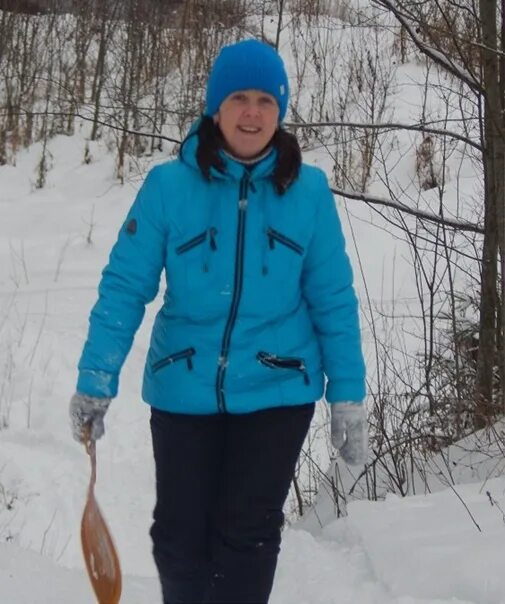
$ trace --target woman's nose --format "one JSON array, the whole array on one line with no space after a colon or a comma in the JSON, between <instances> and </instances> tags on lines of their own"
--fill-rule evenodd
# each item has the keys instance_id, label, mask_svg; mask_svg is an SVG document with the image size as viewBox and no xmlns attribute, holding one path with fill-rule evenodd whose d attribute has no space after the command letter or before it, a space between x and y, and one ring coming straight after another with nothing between
<instances>
[{"instance_id":1,"label":"woman's nose","mask_svg":"<svg viewBox=\"0 0 505 604\"><path fill-rule=\"evenodd\" d=\"M260 111L260 107L258 103L252 102L248 102L244 110L244 114L248 116L254 116L259 115Z\"/></svg>"}]
</instances>

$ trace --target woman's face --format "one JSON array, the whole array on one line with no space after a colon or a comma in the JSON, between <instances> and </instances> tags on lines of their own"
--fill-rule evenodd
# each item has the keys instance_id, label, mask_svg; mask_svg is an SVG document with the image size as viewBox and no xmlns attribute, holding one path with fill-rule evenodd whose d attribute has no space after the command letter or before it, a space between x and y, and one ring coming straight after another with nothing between
<instances>
[{"instance_id":1,"label":"woman's face","mask_svg":"<svg viewBox=\"0 0 505 604\"><path fill-rule=\"evenodd\" d=\"M279 108L274 97L267 93L255 90L246 90L232 93L221 104L218 113L214 116L214 120L218 124L230 151L237 157L241 159L249 159L255 157L267 146L274 134L278 124Z\"/></svg>"}]
</instances>

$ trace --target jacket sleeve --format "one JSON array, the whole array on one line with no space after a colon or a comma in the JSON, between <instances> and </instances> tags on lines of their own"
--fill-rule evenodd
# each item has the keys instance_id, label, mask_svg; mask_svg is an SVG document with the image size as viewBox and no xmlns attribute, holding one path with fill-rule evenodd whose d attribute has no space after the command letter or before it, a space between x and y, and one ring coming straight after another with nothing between
<instances>
[{"instance_id":1,"label":"jacket sleeve","mask_svg":"<svg viewBox=\"0 0 505 604\"><path fill-rule=\"evenodd\" d=\"M345 242L335 202L324 173L320 172L321 181L317 191L317 197L319 204L315 219L315 228L305 258L302 276L302 289L320 346L323 362L323 369L327 379L325 398L330 403L342 401L362 401L365 396L365 366L362 351L357 298L353 286L353 275L349 259L345 249Z\"/></svg>"},{"instance_id":2,"label":"jacket sleeve","mask_svg":"<svg viewBox=\"0 0 505 604\"><path fill-rule=\"evenodd\" d=\"M78 367L79 371L77 390L87 395L99 397L113 397L117 394L119 373L133 342L134 336L144 316L145 306L156 297L159 287L160 275L164 265L167 234L164 221L159 172L159 168L154 168L147 176L128 214L109 257L109 262L103 271L98 290L98 299L90 314L88 335Z\"/></svg>"}]
</instances>

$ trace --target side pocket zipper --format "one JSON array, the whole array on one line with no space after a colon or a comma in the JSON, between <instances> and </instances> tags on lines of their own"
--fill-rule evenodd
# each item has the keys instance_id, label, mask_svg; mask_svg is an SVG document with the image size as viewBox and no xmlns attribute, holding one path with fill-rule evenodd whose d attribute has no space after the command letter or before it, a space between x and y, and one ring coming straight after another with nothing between
<instances>
[{"instance_id":1,"label":"side pocket zipper","mask_svg":"<svg viewBox=\"0 0 505 604\"><path fill-rule=\"evenodd\" d=\"M180 360L186 359L188 370L193 370L192 356L196 354L195 348L191 347L163 358L156 362L152 364L151 368L153 372L155 372L167 365L168 365Z\"/></svg>"},{"instance_id":2,"label":"side pocket zipper","mask_svg":"<svg viewBox=\"0 0 505 604\"><path fill-rule=\"evenodd\" d=\"M258 352L256 357L259 362L268 367L275 369L293 369L303 373L304 381L306 385L310 385L310 379L303 359L294 357L280 357L276 355L261 351Z\"/></svg>"}]
</instances>

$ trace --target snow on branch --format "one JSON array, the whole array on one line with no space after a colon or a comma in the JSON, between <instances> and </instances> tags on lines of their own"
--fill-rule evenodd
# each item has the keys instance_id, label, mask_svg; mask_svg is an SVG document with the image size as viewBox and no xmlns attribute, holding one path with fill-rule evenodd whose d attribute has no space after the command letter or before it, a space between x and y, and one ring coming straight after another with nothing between
<instances>
[{"instance_id":1,"label":"snow on branch","mask_svg":"<svg viewBox=\"0 0 505 604\"><path fill-rule=\"evenodd\" d=\"M425 211L410 207L398 201L369 195L365 193L334 188L330 188L334 194L349 199L359 200L372 205L378 205L393 208L405 213L416 217L422 219L461 231L472 232L482 234L484 233L484 228L476 224L462 220L457 220L444 217Z\"/></svg>"},{"instance_id":2,"label":"snow on branch","mask_svg":"<svg viewBox=\"0 0 505 604\"><path fill-rule=\"evenodd\" d=\"M390 11L405 29L408 33L414 43L421 52L433 60L433 61L463 82L476 92L481 93L483 89L481 85L470 72L451 60L450 56L443 53L424 42L411 22L411 17L406 15L401 9L395 0L372 0L378 5Z\"/></svg>"}]
</instances>

